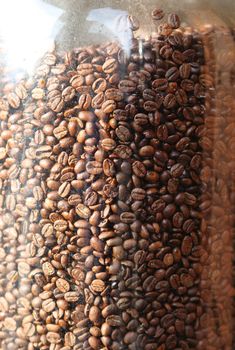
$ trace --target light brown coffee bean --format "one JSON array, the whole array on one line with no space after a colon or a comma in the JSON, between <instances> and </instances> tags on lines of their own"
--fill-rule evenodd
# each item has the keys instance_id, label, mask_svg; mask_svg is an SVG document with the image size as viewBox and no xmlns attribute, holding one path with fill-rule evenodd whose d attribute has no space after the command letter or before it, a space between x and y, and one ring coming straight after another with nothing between
<instances>
[{"instance_id":1,"label":"light brown coffee bean","mask_svg":"<svg viewBox=\"0 0 235 350\"><path fill-rule=\"evenodd\" d=\"M55 269L54 268L51 264L52 263L46 262L44 264L43 262L42 269L43 271L46 276L50 276L54 274L55 273Z\"/></svg>"},{"instance_id":2,"label":"light brown coffee bean","mask_svg":"<svg viewBox=\"0 0 235 350\"><path fill-rule=\"evenodd\" d=\"M82 204L78 204L76 207L76 211L77 215L78 215L82 218L84 219L88 219L90 217L91 213L90 209L86 206Z\"/></svg>"},{"instance_id":3,"label":"light brown coffee bean","mask_svg":"<svg viewBox=\"0 0 235 350\"><path fill-rule=\"evenodd\" d=\"M104 73L108 74L112 73L116 70L118 66L117 62L115 58L110 58L106 60L102 67L102 68L104 72Z\"/></svg>"},{"instance_id":4,"label":"light brown coffee bean","mask_svg":"<svg viewBox=\"0 0 235 350\"><path fill-rule=\"evenodd\" d=\"M65 220L64 220L58 219L60 220L56 220L54 223L54 229L57 231L63 232L66 231L66 230L68 226L68 222Z\"/></svg>"},{"instance_id":5,"label":"light brown coffee bean","mask_svg":"<svg viewBox=\"0 0 235 350\"><path fill-rule=\"evenodd\" d=\"M56 306L55 301L51 298L47 299L42 302L42 308L46 313L50 313L54 310Z\"/></svg>"},{"instance_id":6,"label":"light brown coffee bean","mask_svg":"<svg viewBox=\"0 0 235 350\"><path fill-rule=\"evenodd\" d=\"M103 291L105 289L105 285L104 281L103 281L99 279L96 279L92 281L91 285L91 289L95 292L99 292L99 293Z\"/></svg>"},{"instance_id":7,"label":"light brown coffee bean","mask_svg":"<svg viewBox=\"0 0 235 350\"><path fill-rule=\"evenodd\" d=\"M101 146L105 151L109 151L113 150L116 146L116 142L112 139L110 138L106 138L101 141Z\"/></svg>"},{"instance_id":8,"label":"light brown coffee bean","mask_svg":"<svg viewBox=\"0 0 235 350\"><path fill-rule=\"evenodd\" d=\"M21 102L20 99L17 94L12 92L13 93L10 93L7 97L8 102L11 107L15 109L19 108Z\"/></svg>"},{"instance_id":9,"label":"light brown coffee bean","mask_svg":"<svg viewBox=\"0 0 235 350\"><path fill-rule=\"evenodd\" d=\"M70 290L70 286L68 282L69 281L64 280L66 279L60 278L56 280L56 285L59 290L63 293L65 293L69 291Z\"/></svg>"},{"instance_id":10,"label":"light brown coffee bean","mask_svg":"<svg viewBox=\"0 0 235 350\"><path fill-rule=\"evenodd\" d=\"M69 182L63 182L60 186L58 190L58 193L60 197L64 198L68 196L71 190L71 186Z\"/></svg>"}]
</instances>

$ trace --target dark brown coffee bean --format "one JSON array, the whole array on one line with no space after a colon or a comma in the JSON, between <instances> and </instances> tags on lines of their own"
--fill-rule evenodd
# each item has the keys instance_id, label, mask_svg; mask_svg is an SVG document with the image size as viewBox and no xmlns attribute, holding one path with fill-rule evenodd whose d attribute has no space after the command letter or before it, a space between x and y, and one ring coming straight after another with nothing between
<instances>
[{"instance_id":1,"label":"dark brown coffee bean","mask_svg":"<svg viewBox=\"0 0 235 350\"><path fill-rule=\"evenodd\" d=\"M188 98L186 92L182 89L178 89L175 94L176 100L179 105L186 105L188 101Z\"/></svg>"},{"instance_id":2,"label":"dark brown coffee bean","mask_svg":"<svg viewBox=\"0 0 235 350\"><path fill-rule=\"evenodd\" d=\"M183 174L184 170L184 166L182 164L176 163L178 164L173 165L171 169L171 175L176 178L180 177Z\"/></svg>"},{"instance_id":3,"label":"dark brown coffee bean","mask_svg":"<svg viewBox=\"0 0 235 350\"><path fill-rule=\"evenodd\" d=\"M165 108L170 109L174 108L176 105L176 98L174 94L173 94L170 93L166 95L163 102Z\"/></svg>"},{"instance_id":4,"label":"dark brown coffee bean","mask_svg":"<svg viewBox=\"0 0 235 350\"><path fill-rule=\"evenodd\" d=\"M146 193L144 189L140 188L136 188L134 189L133 189L131 193L131 198L132 196L133 200L140 201L144 200L144 199L146 195Z\"/></svg>"},{"instance_id":5,"label":"dark brown coffee bean","mask_svg":"<svg viewBox=\"0 0 235 350\"><path fill-rule=\"evenodd\" d=\"M136 84L133 81L129 80L121 80L119 84L119 89L124 93L129 93L134 92L136 88Z\"/></svg>"},{"instance_id":6,"label":"dark brown coffee bean","mask_svg":"<svg viewBox=\"0 0 235 350\"><path fill-rule=\"evenodd\" d=\"M148 124L148 115L147 115L143 113L139 113L135 115L134 120L137 125L144 125Z\"/></svg>"},{"instance_id":7,"label":"dark brown coffee bean","mask_svg":"<svg viewBox=\"0 0 235 350\"><path fill-rule=\"evenodd\" d=\"M167 126L163 124L164 125L159 125L157 129L157 135L158 139L162 141L166 141L168 137L168 131Z\"/></svg>"},{"instance_id":8,"label":"dark brown coffee bean","mask_svg":"<svg viewBox=\"0 0 235 350\"><path fill-rule=\"evenodd\" d=\"M184 217L182 213L178 212L176 212L173 217L173 225L174 227L179 228L182 226L184 219Z\"/></svg>"},{"instance_id":9,"label":"dark brown coffee bean","mask_svg":"<svg viewBox=\"0 0 235 350\"><path fill-rule=\"evenodd\" d=\"M187 255L186 256L190 254L193 246L192 238L189 236L187 236L183 239L181 249L183 255Z\"/></svg>"},{"instance_id":10,"label":"dark brown coffee bean","mask_svg":"<svg viewBox=\"0 0 235 350\"><path fill-rule=\"evenodd\" d=\"M149 157L153 156L155 151L153 147L153 146L148 145L150 146L145 146L141 147L141 149L139 151L140 156L143 157Z\"/></svg>"},{"instance_id":11,"label":"dark brown coffee bean","mask_svg":"<svg viewBox=\"0 0 235 350\"><path fill-rule=\"evenodd\" d=\"M192 80L188 79L185 79L181 81L181 85L180 85L182 89L186 91L186 92L190 92L194 90L194 82Z\"/></svg>"},{"instance_id":12,"label":"dark brown coffee bean","mask_svg":"<svg viewBox=\"0 0 235 350\"><path fill-rule=\"evenodd\" d=\"M147 173L146 169L144 165L144 164L139 161L135 161L132 165L132 168L135 175L139 177L145 177Z\"/></svg>"},{"instance_id":13,"label":"dark brown coffee bean","mask_svg":"<svg viewBox=\"0 0 235 350\"><path fill-rule=\"evenodd\" d=\"M131 134L128 128L124 126L120 125L115 131L116 134L120 141L125 142L129 141L131 138Z\"/></svg>"},{"instance_id":14,"label":"dark brown coffee bean","mask_svg":"<svg viewBox=\"0 0 235 350\"><path fill-rule=\"evenodd\" d=\"M190 274L184 273L180 276L180 279L181 283L184 287L189 288L193 286L193 280L192 276L188 275Z\"/></svg>"},{"instance_id":15,"label":"dark brown coffee bean","mask_svg":"<svg viewBox=\"0 0 235 350\"><path fill-rule=\"evenodd\" d=\"M122 101L123 97L123 93L119 90L114 88L110 88L105 91L105 96L106 100L113 100L118 102Z\"/></svg>"},{"instance_id":16,"label":"dark brown coffee bean","mask_svg":"<svg viewBox=\"0 0 235 350\"><path fill-rule=\"evenodd\" d=\"M177 67L173 67L169 69L168 69L166 73L166 75L165 75L169 82L170 81L177 81L177 80L179 76L179 71Z\"/></svg>"},{"instance_id":17,"label":"dark brown coffee bean","mask_svg":"<svg viewBox=\"0 0 235 350\"><path fill-rule=\"evenodd\" d=\"M132 150L127 146L123 145L120 145L115 148L115 155L116 153L118 157L122 159L128 159L130 158L132 154Z\"/></svg>"},{"instance_id":18,"label":"dark brown coffee bean","mask_svg":"<svg viewBox=\"0 0 235 350\"><path fill-rule=\"evenodd\" d=\"M135 214L130 212L123 212L120 216L120 218L121 222L129 224L133 223L135 220Z\"/></svg>"},{"instance_id":19,"label":"dark brown coffee bean","mask_svg":"<svg viewBox=\"0 0 235 350\"><path fill-rule=\"evenodd\" d=\"M181 65L183 63L184 59L183 53L177 50L175 50L172 54L172 59L176 64ZM176 46L181 45L181 43L177 43L180 41L181 37L179 38L178 36L174 35L174 44L172 44ZM171 37L172 39L172 36ZM168 40L169 42L169 39Z\"/></svg>"},{"instance_id":20,"label":"dark brown coffee bean","mask_svg":"<svg viewBox=\"0 0 235 350\"><path fill-rule=\"evenodd\" d=\"M171 13L168 17L168 24L171 25L172 28L176 29L180 27L180 20L177 14L172 13L172 15Z\"/></svg>"},{"instance_id":21,"label":"dark brown coffee bean","mask_svg":"<svg viewBox=\"0 0 235 350\"><path fill-rule=\"evenodd\" d=\"M143 104L145 105L143 106L146 111L148 112L152 112L156 111L157 107L157 104L153 101L147 101Z\"/></svg>"},{"instance_id":22,"label":"dark brown coffee bean","mask_svg":"<svg viewBox=\"0 0 235 350\"><path fill-rule=\"evenodd\" d=\"M168 85L167 79L161 78L162 79L157 79L152 82L152 86L154 90L159 91L165 91L167 89Z\"/></svg>"},{"instance_id":23,"label":"dark brown coffee bean","mask_svg":"<svg viewBox=\"0 0 235 350\"><path fill-rule=\"evenodd\" d=\"M189 63L184 63L180 66L179 70L180 76L183 79L188 79L190 76L191 71L191 67Z\"/></svg>"}]
</instances>

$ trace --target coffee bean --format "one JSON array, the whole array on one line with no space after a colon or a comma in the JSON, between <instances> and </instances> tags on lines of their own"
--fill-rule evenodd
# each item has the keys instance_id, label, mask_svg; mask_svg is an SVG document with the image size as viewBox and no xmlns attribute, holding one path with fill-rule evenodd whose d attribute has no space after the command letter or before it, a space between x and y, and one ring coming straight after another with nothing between
<instances>
[{"instance_id":1,"label":"coffee bean","mask_svg":"<svg viewBox=\"0 0 235 350\"><path fill-rule=\"evenodd\" d=\"M54 229L57 231L64 232L67 228L68 224L67 221L63 220L58 219L60 220L55 220L54 225Z\"/></svg>"},{"instance_id":2,"label":"coffee bean","mask_svg":"<svg viewBox=\"0 0 235 350\"><path fill-rule=\"evenodd\" d=\"M92 98L92 100L91 104L92 108L101 108L104 102L105 98L104 94L101 92L99 93Z\"/></svg>"},{"instance_id":3,"label":"coffee bean","mask_svg":"<svg viewBox=\"0 0 235 350\"><path fill-rule=\"evenodd\" d=\"M82 63L78 65L77 68L78 74L82 76L86 76L93 73L93 68L92 64L88 63Z\"/></svg>"},{"instance_id":4,"label":"coffee bean","mask_svg":"<svg viewBox=\"0 0 235 350\"><path fill-rule=\"evenodd\" d=\"M48 332L46 335L46 337L47 341L51 344L56 344L60 343L61 339L60 335L58 334L60 333L52 332Z\"/></svg>"},{"instance_id":5,"label":"coffee bean","mask_svg":"<svg viewBox=\"0 0 235 350\"><path fill-rule=\"evenodd\" d=\"M129 93L134 92L136 88L136 84L133 81L129 80L121 80L118 86L120 90L124 93Z\"/></svg>"},{"instance_id":6,"label":"coffee bean","mask_svg":"<svg viewBox=\"0 0 235 350\"><path fill-rule=\"evenodd\" d=\"M104 73L108 74L112 73L116 70L118 66L117 62L114 58L110 58L106 60L102 67L102 68L104 72Z\"/></svg>"},{"instance_id":7,"label":"coffee bean","mask_svg":"<svg viewBox=\"0 0 235 350\"><path fill-rule=\"evenodd\" d=\"M104 92L106 90L107 84L106 80L102 78L99 78L95 80L92 86L93 91L97 94Z\"/></svg>"},{"instance_id":8,"label":"coffee bean","mask_svg":"<svg viewBox=\"0 0 235 350\"><path fill-rule=\"evenodd\" d=\"M106 323L110 326L114 327L118 327L122 326L123 322L120 316L118 315L111 315L107 317L106 318Z\"/></svg>"},{"instance_id":9,"label":"coffee bean","mask_svg":"<svg viewBox=\"0 0 235 350\"><path fill-rule=\"evenodd\" d=\"M74 75L70 80L70 85L71 83L72 87L76 89L82 86L84 82L84 77L81 75Z\"/></svg>"},{"instance_id":10,"label":"coffee bean","mask_svg":"<svg viewBox=\"0 0 235 350\"><path fill-rule=\"evenodd\" d=\"M124 159L128 159L130 158L132 154L132 150L127 146L123 145L120 145L115 148L115 152L119 158Z\"/></svg>"},{"instance_id":11,"label":"coffee bean","mask_svg":"<svg viewBox=\"0 0 235 350\"><path fill-rule=\"evenodd\" d=\"M80 96L78 103L80 108L81 109L85 110L89 109L90 105L91 107L92 100L91 96L87 93L82 93Z\"/></svg>"},{"instance_id":12,"label":"coffee bean","mask_svg":"<svg viewBox=\"0 0 235 350\"><path fill-rule=\"evenodd\" d=\"M161 20L164 16L165 15L163 10L161 9L156 8L156 10L155 8L152 12L152 16L153 20Z\"/></svg>"},{"instance_id":13,"label":"coffee bean","mask_svg":"<svg viewBox=\"0 0 235 350\"><path fill-rule=\"evenodd\" d=\"M70 192L71 186L69 182L65 182L63 183L62 183L58 190L58 194L63 198L67 197Z\"/></svg>"},{"instance_id":14,"label":"coffee bean","mask_svg":"<svg viewBox=\"0 0 235 350\"><path fill-rule=\"evenodd\" d=\"M183 273L180 277L181 284L187 288L189 288L193 286L193 279L189 274L185 273Z\"/></svg>"},{"instance_id":15,"label":"coffee bean","mask_svg":"<svg viewBox=\"0 0 235 350\"><path fill-rule=\"evenodd\" d=\"M120 141L124 142L128 142L131 138L131 134L129 130L129 129L124 126L120 125L115 131L116 134Z\"/></svg>"},{"instance_id":16,"label":"coffee bean","mask_svg":"<svg viewBox=\"0 0 235 350\"><path fill-rule=\"evenodd\" d=\"M52 300L54 299L47 299L43 301L42 304L42 308L46 313L50 313L51 312L55 309L56 305L54 301Z\"/></svg>"},{"instance_id":17,"label":"coffee bean","mask_svg":"<svg viewBox=\"0 0 235 350\"><path fill-rule=\"evenodd\" d=\"M4 328L8 331L15 331L17 326L16 321L15 322L14 318L8 317L6 317L3 323Z\"/></svg>"},{"instance_id":18,"label":"coffee bean","mask_svg":"<svg viewBox=\"0 0 235 350\"><path fill-rule=\"evenodd\" d=\"M114 149L116 147L116 143L113 139L109 138L106 138L101 141L101 146L105 151L109 151Z\"/></svg>"},{"instance_id":19,"label":"coffee bean","mask_svg":"<svg viewBox=\"0 0 235 350\"><path fill-rule=\"evenodd\" d=\"M0 160L4 159L6 157L7 153L6 149L4 147L0 147Z\"/></svg>"},{"instance_id":20,"label":"coffee bean","mask_svg":"<svg viewBox=\"0 0 235 350\"><path fill-rule=\"evenodd\" d=\"M183 239L181 248L182 254L186 256L190 254L193 246L192 238L189 236L185 236L185 238Z\"/></svg>"},{"instance_id":21,"label":"coffee bean","mask_svg":"<svg viewBox=\"0 0 235 350\"><path fill-rule=\"evenodd\" d=\"M82 204L78 204L76 207L76 212L80 217L84 219L88 219L89 218L91 214L90 209L81 203Z\"/></svg>"},{"instance_id":22,"label":"coffee bean","mask_svg":"<svg viewBox=\"0 0 235 350\"><path fill-rule=\"evenodd\" d=\"M63 90L62 93L62 98L63 98L65 102L67 102L71 101L74 97L76 93L75 89L71 86L69 86Z\"/></svg>"},{"instance_id":23,"label":"coffee bean","mask_svg":"<svg viewBox=\"0 0 235 350\"><path fill-rule=\"evenodd\" d=\"M173 13L169 15L168 18L168 24L172 26L172 28L176 29L179 28L180 24L180 20L177 14Z\"/></svg>"},{"instance_id":24,"label":"coffee bean","mask_svg":"<svg viewBox=\"0 0 235 350\"><path fill-rule=\"evenodd\" d=\"M140 188L136 188L132 190L131 195L132 199L135 200L140 201L144 200L144 199L146 195L146 193L144 189Z\"/></svg>"},{"instance_id":25,"label":"coffee bean","mask_svg":"<svg viewBox=\"0 0 235 350\"><path fill-rule=\"evenodd\" d=\"M96 175L101 174L102 170L102 166L100 162L95 161L91 161L86 164L86 169L89 174Z\"/></svg>"},{"instance_id":26,"label":"coffee bean","mask_svg":"<svg viewBox=\"0 0 235 350\"><path fill-rule=\"evenodd\" d=\"M166 95L163 102L165 108L170 109L175 107L176 105L176 98L174 94L169 93L169 94Z\"/></svg>"},{"instance_id":27,"label":"coffee bean","mask_svg":"<svg viewBox=\"0 0 235 350\"><path fill-rule=\"evenodd\" d=\"M149 146L151 145L147 146L143 146L139 151L140 156L143 157L149 157L153 156L155 151L153 146Z\"/></svg>"},{"instance_id":28,"label":"coffee bean","mask_svg":"<svg viewBox=\"0 0 235 350\"><path fill-rule=\"evenodd\" d=\"M181 164L176 164L172 166L171 171L171 175L176 178L179 177L183 174L184 170L184 166Z\"/></svg>"},{"instance_id":29,"label":"coffee bean","mask_svg":"<svg viewBox=\"0 0 235 350\"><path fill-rule=\"evenodd\" d=\"M159 91L165 91L167 89L168 85L167 79L161 78L159 79L157 79L152 82L152 86L154 90Z\"/></svg>"},{"instance_id":30,"label":"coffee bean","mask_svg":"<svg viewBox=\"0 0 235 350\"><path fill-rule=\"evenodd\" d=\"M89 315L89 319L92 323L97 324L99 322L100 316L100 311L98 307L97 306L93 306L90 308Z\"/></svg>"},{"instance_id":31,"label":"coffee bean","mask_svg":"<svg viewBox=\"0 0 235 350\"><path fill-rule=\"evenodd\" d=\"M10 93L7 97L9 105L13 108L16 109L19 107L21 102L20 99L17 94L12 92L13 93Z\"/></svg>"},{"instance_id":32,"label":"coffee bean","mask_svg":"<svg viewBox=\"0 0 235 350\"><path fill-rule=\"evenodd\" d=\"M69 291L70 287L69 283L64 279L63 278L59 278L56 282L56 285L59 290L63 293L65 293Z\"/></svg>"},{"instance_id":33,"label":"coffee bean","mask_svg":"<svg viewBox=\"0 0 235 350\"><path fill-rule=\"evenodd\" d=\"M43 271L46 276L50 276L54 274L55 273L55 269L54 268L51 264L52 263L46 262L42 265L42 267Z\"/></svg>"},{"instance_id":34,"label":"coffee bean","mask_svg":"<svg viewBox=\"0 0 235 350\"><path fill-rule=\"evenodd\" d=\"M137 337L137 333L135 332L127 332L123 340L125 344L133 344L135 341Z\"/></svg>"},{"instance_id":35,"label":"coffee bean","mask_svg":"<svg viewBox=\"0 0 235 350\"><path fill-rule=\"evenodd\" d=\"M132 168L135 175L139 177L145 177L147 173L146 169L144 165L144 164L139 161L135 161L132 165Z\"/></svg>"},{"instance_id":36,"label":"coffee bean","mask_svg":"<svg viewBox=\"0 0 235 350\"><path fill-rule=\"evenodd\" d=\"M91 284L91 287L93 291L101 293L99 292L102 292L105 288L105 284L102 280L96 279L97 280L93 280Z\"/></svg>"},{"instance_id":37,"label":"coffee bean","mask_svg":"<svg viewBox=\"0 0 235 350\"><path fill-rule=\"evenodd\" d=\"M180 66L179 70L180 76L183 79L188 79L190 76L191 71L191 67L189 63L184 63Z\"/></svg>"},{"instance_id":38,"label":"coffee bean","mask_svg":"<svg viewBox=\"0 0 235 350\"><path fill-rule=\"evenodd\" d=\"M73 291L64 293L64 297L65 301L72 303L74 303L78 301L79 299L79 293L77 292L71 292Z\"/></svg>"}]
</instances>

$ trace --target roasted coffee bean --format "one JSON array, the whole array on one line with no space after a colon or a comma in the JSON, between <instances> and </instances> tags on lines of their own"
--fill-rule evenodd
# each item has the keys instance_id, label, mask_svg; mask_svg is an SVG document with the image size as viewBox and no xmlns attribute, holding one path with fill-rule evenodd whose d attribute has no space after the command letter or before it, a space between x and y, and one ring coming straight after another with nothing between
<instances>
[{"instance_id":1,"label":"roasted coffee bean","mask_svg":"<svg viewBox=\"0 0 235 350\"><path fill-rule=\"evenodd\" d=\"M188 79L190 76L191 71L191 67L189 63L184 63L180 66L179 70L180 76L183 79Z\"/></svg>"},{"instance_id":2,"label":"roasted coffee bean","mask_svg":"<svg viewBox=\"0 0 235 350\"><path fill-rule=\"evenodd\" d=\"M129 93L134 92L136 88L136 84L133 81L129 80L121 80L118 86L120 90L124 93Z\"/></svg>"},{"instance_id":3,"label":"roasted coffee bean","mask_svg":"<svg viewBox=\"0 0 235 350\"><path fill-rule=\"evenodd\" d=\"M179 76L179 72L177 68L178 67L173 67L169 69L166 73L166 77L168 80L169 81L175 81L177 80Z\"/></svg>"},{"instance_id":4,"label":"roasted coffee bean","mask_svg":"<svg viewBox=\"0 0 235 350\"><path fill-rule=\"evenodd\" d=\"M162 9L157 9L157 8L152 11L152 16L153 20L160 20L164 17L164 13Z\"/></svg>"},{"instance_id":5,"label":"roasted coffee bean","mask_svg":"<svg viewBox=\"0 0 235 350\"><path fill-rule=\"evenodd\" d=\"M180 20L177 14L170 14L168 17L168 24L172 26L171 27L175 29L179 28L180 24Z\"/></svg>"},{"instance_id":6,"label":"roasted coffee bean","mask_svg":"<svg viewBox=\"0 0 235 350\"><path fill-rule=\"evenodd\" d=\"M154 90L159 91L165 91L167 89L168 85L167 79L162 78L158 78L160 79L157 79L152 82L152 86Z\"/></svg>"},{"instance_id":7,"label":"roasted coffee bean","mask_svg":"<svg viewBox=\"0 0 235 350\"><path fill-rule=\"evenodd\" d=\"M107 86L107 82L106 80L102 78L97 78L99 79L95 80L92 86L93 91L97 94L101 93L105 91Z\"/></svg>"},{"instance_id":8,"label":"roasted coffee bean","mask_svg":"<svg viewBox=\"0 0 235 350\"><path fill-rule=\"evenodd\" d=\"M135 175L139 177L145 177L147 173L146 169L144 165L144 164L139 161L135 161L132 165L132 168Z\"/></svg>"},{"instance_id":9,"label":"roasted coffee bean","mask_svg":"<svg viewBox=\"0 0 235 350\"><path fill-rule=\"evenodd\" d=\"M117 68L118 67L117 60L116 62L115 58L108 58L103 65L102 68L104 72L105 73L109 74L114 72Z\"/></svg>"},{"instance_id":10,"label":"roasted coffee bean","mask_svg":"<svg viewBox=\"0 0 235 350\"><path fill-rule=\"evenodd\" d=\"M78 102L80 109L85 110L89 109L89 108L91 105L92 99L90 95L85 93L84 93L82 94L81 94Z\"/></svg>"},{"instance_id":11,"label":"roasted coffee bean","mask_svg":"<svg viewBox=\"0 0 235 350\"><path fill-rule=\"evenodd\" d=\"M165 108L170 109L174 108L176 105L176 98L174 94L173 94L170 93L166 95L163 102Z\"/></svg>"},{"instance_id":12,"label":"roasted coffee bean","mask_svg":"<svg viewBox=\"0 0 235 350\"><path fill-rule=\"evenodd\" d=\"M118 137L120 141L126 142L130 140L131 138L131 134L128 128L124 126L120 125L115 131L117 136Z\"/></svg>"}]
</instances>

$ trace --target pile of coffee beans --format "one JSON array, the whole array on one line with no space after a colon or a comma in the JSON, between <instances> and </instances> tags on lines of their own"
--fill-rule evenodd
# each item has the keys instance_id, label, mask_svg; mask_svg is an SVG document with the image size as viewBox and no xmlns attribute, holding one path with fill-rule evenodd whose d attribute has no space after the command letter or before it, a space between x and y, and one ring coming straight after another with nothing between
<instances>
[{"instance_id":1,"label":"pile of coffee beans","mask_svg":"<svg viewBox=\"0 0 235 350\"><path fill-rule=\"evenodd\" d=\"M0 102L0 217L0 350L127 350L232 350L232 298L234 294L232 268L233 214L231 204L234 200L235 160L231 154L234 150L234 123L231 112L235 105L232 89L228 94L224 71L228 77L232 68L233 56L225 57L229 50L221 48L220 57L223 63L218 71L216 63L219 53L214 51L215 29L211 27L196 31L188 27L181 27L179 17L175 14L164 15L162 10L156 9L151 13L158 30L149 39L133 38L129 58L117 42L75 49L71 52L59 53L53 48L46 54L33 77L4 85ZM127 17L132 31L138 30L138 19ZM230 34L224 30L222 39Z\"/></svg>"}]
</instances>

